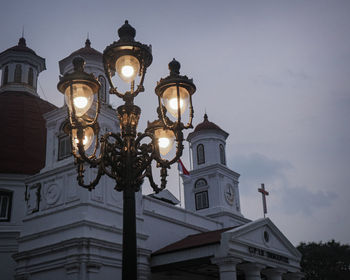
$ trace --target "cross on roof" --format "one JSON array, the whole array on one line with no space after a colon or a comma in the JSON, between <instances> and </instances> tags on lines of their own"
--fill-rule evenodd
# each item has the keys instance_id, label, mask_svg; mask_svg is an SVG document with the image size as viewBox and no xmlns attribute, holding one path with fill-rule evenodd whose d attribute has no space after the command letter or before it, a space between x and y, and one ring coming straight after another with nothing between
<instances>
[{"instance_id":1,"label":"cross on roof","mask_svg":"<svg viewBox=\"0 0 350 280\"><path fill-rule=\"evenodd\" d=\"M261 184L261 188L258 189L259 192L262 193L262 197L263 207L264 219L265 217L266 212L267 214L266 196L270 195L269 194L269 192L265 190L265 188L264 184Z\"/></svg>"}]
</instances>

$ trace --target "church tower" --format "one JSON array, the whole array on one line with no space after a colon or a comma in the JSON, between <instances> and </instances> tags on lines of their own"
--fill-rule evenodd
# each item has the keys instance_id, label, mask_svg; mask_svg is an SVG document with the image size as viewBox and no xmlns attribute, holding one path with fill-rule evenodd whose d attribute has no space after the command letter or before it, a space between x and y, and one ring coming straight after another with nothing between
<instances>
[{"instance_id":1,"label":"church tower","mask_svg":"<svg viewBox=\"0 0 350 280\"><path fill-rule=\"evenodd\" d=\"M185 208L187 209L223 222L225 226L232 226L244 223L246 220L241 214L238 184L239 174L233 171L226 166L226 156L225 152L226 140L229 134L214 123L209 121L206 113L203 122L197 125L194 131L188 135L187 140L190 144L192 152L193 164L193 169L190 173L190 177L184 179Z\"/></svg>"},{"instance_id":2,"label":"church tower","mask_svg":"<svg viewBox=\"0 0 350 280\"><path fill-rule=\"evenodd\" d=\"M0 68L2 72L0 92L11 91L16 91L27 92L32 94L38 97L37 90L37 82L39 73L46 69L45 63L45 59L39 56L31 49L26 46L26 41L23 37L19 39L18 45L10 48L0 53Z\"/></svg>"},{"instance_id":3,"label":"church tower","mask_svg":"<svg viewBox=\"0 0 350 280\"><path fill-rule=\"evenodd\" d=\"M59 61L59 71L62 77L63 75L73 72L73 59L77 57L83 58L85 63L84 67L84 71L92 74L97 78L101 85L99 93L100 97L101 110L99 115L100 131L101 134L107 131L112 131L116 127L120 127L114 111L109 104L109 86L105 75L102 58L103 56L101 52L91 47L91 43L90 39L86 39L84 47L79 48L66 57ZM71 140L64 130L65 125L68 123L67 114L67 109L64 102L64 106L57 110L56 114L49 115L47 119L48 135L48 140L46 158L46 163L44 171L52 170L53 169L64 166L73 162L73 157L71 153ZM96 96L94 96L95 100L96 102Z\"/></svg>"},{"instance_id":4,"label":"church tower","mask_svg":"<svg viewBox=\"0 0 350 280\"><path fill-rule=\"evenodd\" d=\"M1 279L13 279L16 263L12 257L18 250L18 239L23 227L23 219L25 211L25 199L29 197L25 195L25 181L28 176L38 173L45 165L46 134L47 130L44 115L57 107L40 98L37 92L37 82L39 73L45 69L45 59L39 56L31 49L26 46L25 38L20 38L18 44L0 53L0 67L2 71L0 89L0 117L1 121L0 154L0 246L1 250L0 257L0 263Z\"/></svg>"}]
</instances>

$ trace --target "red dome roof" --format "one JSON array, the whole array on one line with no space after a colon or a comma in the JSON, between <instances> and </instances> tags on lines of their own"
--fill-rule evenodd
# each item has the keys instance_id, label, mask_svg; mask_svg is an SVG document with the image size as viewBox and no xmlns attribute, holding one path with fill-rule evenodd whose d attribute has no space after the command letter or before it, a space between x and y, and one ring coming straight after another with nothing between
<instances>
[{"instance_id":1,"label":"red dome roof","mask_svg":"<svg viewBox=\"0 0 350 280\"><path fill-rule=\"evenodd\" d=\"M209 121L208 118L207 113L206 115L205 113L203 122L199 124L195 127L194 131L189 134L187 138L188 142L189 141L196 135L205 131L211 130L215 130L221 134L222 134L227 138L229 134L223 130L217 125L214 123Z\"/></svg>"},{"instance_id":2,"label":"red dome roof","mask_svg":"<svg viewBox=\"0 0 350 280\"><path fill-rule=\"evenodd\" d=\"M31 49L26 46L26 42L25 38L21 37L19 40L18 45L17 45L6 50L1 53L4 53L10 51L11 51L28 52L33 54L36 55L36 53Z\"/></svg>"},{"instance_id":3,"label":"red dome roof","mask_svg":"<svg viewBox=\"0 0 350 280\"><path fill-rule=\"evenodd\" d=\"M56 108L57 107L43 100L38 97L26 92L7 91L0 94L0 118L2 126L0 141L0 173L34 174L40 171L45 166L46 142L46 126L43 114Z\"/></svg>"},{"instance_id":4,"label":"red dome roof","mask_svg":"<svg viewBox=\"0 0 350 280\"><path fill-rule=\"evenodd\" d=\"M81 48L76 51L75 51L68 56L69 57L83 55L92 55L101 56L102 58L102 53L91 47L91 42L88 38L85 43L85 47Z\"/></svg>"},{"instance_id":5,"label":"red dome roof","mask_svg":"<svg viewBox=\"0 0 350 280\"><path fill-rule=\"evenodd\" d=\"M206 113L204 116L204 121L196 126L194 132L199 132L197 131L212 129L219 130L223 131L219 126L212 122L208 121L208 117Z\"/></svg>"}]
</instances>

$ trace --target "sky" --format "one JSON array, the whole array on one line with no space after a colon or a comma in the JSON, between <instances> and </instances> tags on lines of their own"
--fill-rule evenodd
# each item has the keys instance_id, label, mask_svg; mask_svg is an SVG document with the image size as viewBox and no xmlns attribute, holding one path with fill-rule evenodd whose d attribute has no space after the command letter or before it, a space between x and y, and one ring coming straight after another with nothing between
<instances>
[{"instance_id":1,"label":"sky","mask_svg":"<svg viewBox=\"0 0 350 280\"><path fill-rule=\"evenodd\" d=\"M228 167L241 174L240 183L241 208L245 218L254 219L262 217L261 195L257 190L262 182L270 193L267 198L268 216L295 245L301 242L334 240L350 244L350 147L350 32L350 1L331 0L219 1L194 0L160 1L106 1L75 0L47 1L1 0L0 19L0 51L16 45L24 27L24 36L29 47L46 60L47 70L39 75L39 92L40 97L58 106L63 106L63 98L56 88L59 74L58 61L83 46L89 32L92 47L102 52L106 46L118 39L117 30L127 18L136 31L136 40L152 45L153 61L147 72L144 91L134 102L142 108L140 130L145 128L147 121L156 118L157 99L154 93L154 87L159 79L168 75L167 64L175 57L181 64L181 73L192 77L197 87L193 100L195 111L194 125L201 123L206 110L210 120L229 133L226 149ZM172 170L168 189L178 196L178 174ZM190 167L187 149L182 157L186 166Z\"/></svg>"}]
</instances>

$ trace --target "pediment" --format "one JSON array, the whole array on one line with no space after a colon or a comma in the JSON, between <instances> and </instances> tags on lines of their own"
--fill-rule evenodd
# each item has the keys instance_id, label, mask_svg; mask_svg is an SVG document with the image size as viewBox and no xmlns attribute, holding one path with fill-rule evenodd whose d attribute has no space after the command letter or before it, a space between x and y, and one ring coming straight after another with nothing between
<instances>
[{"instance_id":1,"label":"pediment","mask_svg":"<svg viewBox=\"0 0 350 280\"><path fill-rule=\"evenodd\" d=\"M253 221L246 224L223 233L223 238L229 241L229 247L233 247L234 250L238 250L252 255L263 256L273 258L277 258L282 261L284 261L284 257L295 259L301 259L301 254L293 245L272 222L269 218L264 218Z\"/></svg>"}]
</instances>

